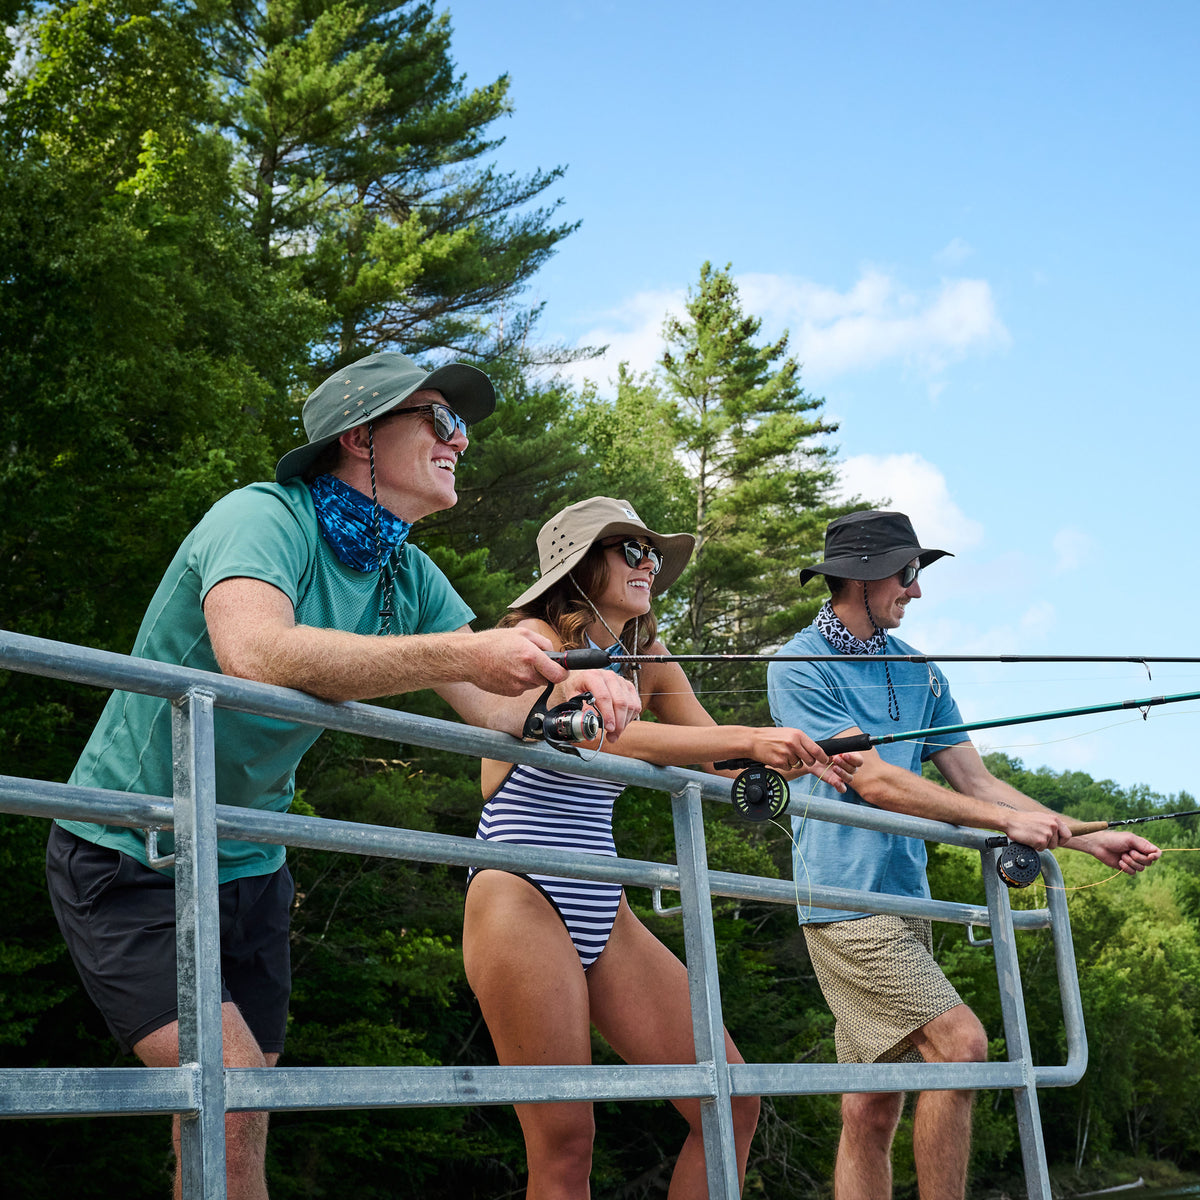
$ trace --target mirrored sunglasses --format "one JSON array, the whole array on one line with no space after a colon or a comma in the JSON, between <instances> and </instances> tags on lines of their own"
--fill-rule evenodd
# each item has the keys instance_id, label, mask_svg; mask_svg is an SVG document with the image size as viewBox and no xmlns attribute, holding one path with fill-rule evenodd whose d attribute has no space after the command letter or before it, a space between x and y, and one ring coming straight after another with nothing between
<instances>
[{"instance_id":1,"label":"mirrored sunglasses","mask_svg":"<svg viewBox=\"0 0 1200 1200\"><path fill-rule=\"evenodd\" d=\"M387 415L397 416L414 414L431 415L435 434L442 442L450 443L458 432L464 437L468 437L468 424L462 417L445 404L431 403L405 408L400 408Z\"/></svg>"},{"instance_id":2,"label":"mirrored sunglasses","mask_svg":"<svg viewBox=\"0 0 1200 1200\"><path fill-rule=\"evenodd\" d=\"M920 565L916 566L909 564L903 567L898 573L898 577L902 587L906 588L912 585L917 579L922 569Z\"/></svg>"},{"instance_id":3,"label":"mirrored sunglasses","mask_svg":"<svg viewBox=\"0 0 1200 1200\"><path fill-rule=\"evenodd\" d=\"M631 567L636 568L644 558L650 561L652 574L657 575L661 569L663 561L663 556L660 550L652 545L631 537L624 539L619 539L602 543L604 549L620 548L623 552L627 564Z\"/></svg>"}]
</instances>

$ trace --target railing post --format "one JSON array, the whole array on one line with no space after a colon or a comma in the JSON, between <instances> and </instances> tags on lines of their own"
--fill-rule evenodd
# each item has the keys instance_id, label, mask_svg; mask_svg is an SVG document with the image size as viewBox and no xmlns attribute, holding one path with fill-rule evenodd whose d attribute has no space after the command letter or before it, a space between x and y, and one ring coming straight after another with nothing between
<instances>
[{"instance_id":1,"label":"railing post","mask_svg":"<svg viewBox=\"0 0 1200 1200\"><path fill-rule=\"evenodd\" d=\"M725 1046L700 788L691 782L682 791L671 795L684 926L686 959L697 1063L712 1062L716 1094L700 1101L709 1200L736 1200L740 1192L732 1120L730 1079Z\"/></svg>"},{"instance_id":2,"label":"railing post","mask_svg":"<svg viewBox=\"0 0 1200 1200\"><path fill-rule=\"evenodd\" d=\"M218 888L213 692L193 687L172 708L173 772L177 938L177 973L180 1065L198 1069L198 1112L181 1114L181 1159L183 1195L190 1200L223 1200L226 1196L225 1111Z\"/></svg>"},{"instance_id":3,"label":"railing post","mask_svg":"<svg viewBox=\"0 0 1200 1200\"><path fill-rule=\"evenodd\" d=\"M1051 1200L1051 1194L1035 1076L1008 890L1001 882L996 869L997 850L981 850L981 865L990 916L1008 1059L1022 1064L1023 1086L1013 1089L1018 1128L1029 1200Z\"/></svg>"}]
</instances>

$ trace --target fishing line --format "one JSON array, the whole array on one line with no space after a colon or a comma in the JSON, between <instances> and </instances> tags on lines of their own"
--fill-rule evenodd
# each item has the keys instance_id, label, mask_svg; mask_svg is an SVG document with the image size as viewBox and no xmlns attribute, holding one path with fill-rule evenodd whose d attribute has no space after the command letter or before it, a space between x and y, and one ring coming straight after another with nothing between
<instances>
[{"instance_id":1,"label":"fishing line","mask_svg":"<svg viewBox=\"0 0 1200 1200\"><path fill-rule=\"evenodd\" d=\"M1103 879L1082 885L1062 886L1047 884L1043 878L1038 880L1039 885L1047 890L1058 890L1062 892L1073 892L1096 887L1106 884L1126 874L1124 871L1118 870L1113 874ZM1160 853L1185 852L1200 852L1200 847L1159 847Z\"/></svg>"},{"instance_id":2,"label":"fishing line","mask_svg":"<svg viewBox=\"0 0 1200 1200\"><path fill-rule=\"evenodd\" d=\"M850 654L792 655L780 653L649 655L610 654L604 649L581 648L547 653L570 670L606 667L615 662L665 663L788 662L825 663L866 662L901 662L925 664L942 662L1024 664L1088 663L1105 664L1121 663L1142 665L1149 672L1149 663L1165 664L1200 665L1200 657L1088 655L1043 655L1021 654L996 655L934 654Z\"/></svg>"}]
</instances>

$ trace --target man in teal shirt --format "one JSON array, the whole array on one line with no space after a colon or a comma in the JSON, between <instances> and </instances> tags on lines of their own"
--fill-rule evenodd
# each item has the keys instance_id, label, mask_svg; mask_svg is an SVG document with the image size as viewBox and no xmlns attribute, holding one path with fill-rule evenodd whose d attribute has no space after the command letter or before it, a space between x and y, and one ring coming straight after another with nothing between
<instances>
[{"instance_id":1,"label":"man in teal shirt","mask_svg":"<svg viewBox=\"0 0 1200 1200\"><path fill-rule=\"evenodd\" d=\"M467 427L494 411L491 381L476 368L455 362L428 374L401 354L384 352L366 357L326 380L306 401L302 415L309 441L280 459L275 482L252 484L219 500L183 542L150 603L134 646L133 655L300 689L331 701L360 700L432 687L471 723L520 734L529 702L518 698L533 686L558 685L557 698L591 690L611 737L641 708L633 687L608 670L568 674L546 654L548 640L518 629L470 632L472 613L436 566L406 539L413 523L456 502L454 467L468 442ZM150 866L142 833L122 827L67 820L52 826L46 875L55 912L85 986L122 1046L153 1067L178 1065L173 879ZM282 1050L290 984L287 919L293 892L283 847L222 839L218 851L222 932L223 1034L227 1067L273 1066ZM114 692L70 777L75 784L154 795L172 794L170 704L153 696ZM284 812L291 804L296 767L320 730L296 723L217 708L215 720L217 802ZM236 1200L265 1196L266 1114L236 1113L227 1118L228 1195ZM159 853L172 850L165 835Z\"/></svg>"}]
</instances>

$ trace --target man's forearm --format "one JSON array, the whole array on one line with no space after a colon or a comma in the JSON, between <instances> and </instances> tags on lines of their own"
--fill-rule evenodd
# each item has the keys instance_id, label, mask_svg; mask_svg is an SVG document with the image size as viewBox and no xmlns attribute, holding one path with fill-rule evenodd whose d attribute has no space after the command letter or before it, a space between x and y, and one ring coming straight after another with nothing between
<instances>
[{"instance_id":1,"label":"man's forearm","mask_svg":"<svg viewBox=\"0 0 1200 1200\"><path fill-rule=\"evenodd\" d=\"M468 670L468 640L472 634L446 633L387 637L369 636L297 625L262 639L251 660L222 666L229 673L301 690L331 701L366 700L433 687L454 679L462 679Z\"/></svg>"}]
</instances>

